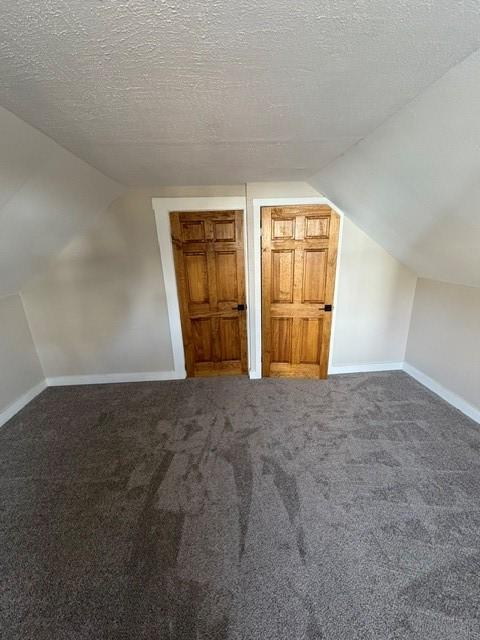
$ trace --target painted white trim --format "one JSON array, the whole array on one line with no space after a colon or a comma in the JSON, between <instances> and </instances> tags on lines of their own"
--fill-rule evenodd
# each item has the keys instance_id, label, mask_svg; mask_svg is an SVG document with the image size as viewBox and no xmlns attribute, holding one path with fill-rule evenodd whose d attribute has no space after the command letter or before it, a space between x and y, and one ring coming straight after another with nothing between
<instances>
[{"instance_id":1,"label":"painted white trim","mask_svg":"<svg viewBox=\"0 0 480 640\"><path fill-rule=\"evenodd\" d=\"M135 382L158 381L166 381L171 380L184 379L186 375L179 375L177 371L172 370L170 371L161 371L125 373L99 374L87 375L51 377L46 379L47 386L62 386L85 385L123 383Z\"/></svg>"},{"instance_id":2,"label":"painted white trim","mask_svg":"<svg viewBox=\"0 0 480 640\"><path fill-rule=\"evenodd\" d=\"M152 204L154 212L165 288L167 308L173 353L174 369L178 377L186 377L184 352L182 336L181 320L172 245L169 213L173 211L192 211L225 210L234 209L244 211L245 251L248 243L246 215L246 196L223 196L221 197L190 197L152 198ZM249 299L248 264L248 256L246 252L245 269L245 278L247 301L247 337L249 342L248 330L250 309Z\"/></svg>"},{"instance_id":3,"label":"painted white trim","mask_svg":"<svg viewBox=\"0 0 480 640\"><path fill-rule=\"evenodd\" d=\"M2 426L22 409L38 395L48 386L45 380L43 380L17 399L0 413L0 427Z\"/></svg>"},{"instance_id":4,"label":"painted white trim","mask_svg":"<svg viewBox=\"0 0 480 640\"><path fill-rule=\"evenodd\" d=\"M366 363L346 365L338 365L340 366L333 365L329 366L329 375L370 372L392 371L403 370L403 362L385 362L383 363Z\"/></svg>"},{"instance_id":5,"label":"painted white trim","mask_svg":"<svg viewBox=\"0 0 480 640\"><path fill-rule=\"evenodd\" d=\"M13 417L48 386L61 386L84 385L153 381L163 381L181 379L185 377L174 370L169 371L126 373L122 374L105 374L55 377L44 380L24 394L0 413L0 427ZM391 362L389 363L371 363L351 365L332 366L329 370L330 375L366 372L373 372L402 370L470 418L480 424L480 409L469 403L459 395L447 389L435 380L406 362ZM255 378L254 374L249 377Z\"/></svg>"},{"instance_id":6,"label":"painted white trim","mask_svg":"<svg viewBox=\"0 0 480 640\"><path fill-rule=\"evenodd\" d=\"M470 418L480 424L480 409L476 407L454 392L446 388L438 382L408 363L406 361L403 366L404 371L419 382Z\"/></svg>"},{"instance_id":7,"label":"painted white trim","mask_svg":"<svg viewBox=\"0 0 480 640\"><path fill-rule=\"evenodd\" d=\"M332 319L331 341L329 359L329 373L333 373L331 362L335 337L336 323L336 315L335 311L337 300L338 283L343 232L343 225L344 213L326 197L320 196L316 197L288 198L253 198L253 266L254 280L251 284L250 305L252 310L250 326L250 331L252 335L252 355L251 360L253 364L250 375L251 378L261 378L262 366L261 289L261 228L260 224L261 212L261 207L266 206L325 204L329 206L340 215L340 221L336 275L336 284L334 294L334 307Z\"/></svg>"}]
</instances>

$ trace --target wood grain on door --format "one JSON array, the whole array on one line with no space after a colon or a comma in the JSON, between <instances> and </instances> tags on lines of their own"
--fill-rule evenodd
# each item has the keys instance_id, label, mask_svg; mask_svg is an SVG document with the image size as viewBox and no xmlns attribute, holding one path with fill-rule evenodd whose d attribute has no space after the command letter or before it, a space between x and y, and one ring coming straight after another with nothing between
<instances>
[{"instance_id":1,"label":"wood grain on door","mask_svg":"<svg viewBox=\"0 0 480 640\"><path fill-rule=\"evenodd\" d=\"M326 205L297 205L299 206L262 207L262 367L264 376L277 376L323 378L327 376L338 240L339 224L339 215Z\"/></svg>"},{"instance_id":2,"label":"wood grain on door","mask_svg":"<svg viewBox=\"0 0 480 640\"><path fill-rule=\"evenodd\" d=\"M199 212L171 212L170 217L181 317L187 376L236 375L247 372L247 341L246 328L243 211L203 211Z\"/></svg>"}]
</instances>

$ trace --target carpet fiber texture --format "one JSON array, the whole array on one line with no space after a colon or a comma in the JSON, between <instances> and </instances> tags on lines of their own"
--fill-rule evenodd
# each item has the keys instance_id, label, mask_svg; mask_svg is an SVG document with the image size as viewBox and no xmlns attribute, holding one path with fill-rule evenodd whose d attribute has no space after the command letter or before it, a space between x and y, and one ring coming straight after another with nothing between
<instances>
[{"instance_id":1,"label":"carpet fiber texture","mask_svg":"<svg viewBox=\"0 0 480 640\"><path fill-rule=\"evenodd\" d=\"M480 427L401 372L336 376L326 381L224 378L152 383L49 388L0 430L0 635L7 640L107 639L226 640L354 640L358 639L457 640L480 638Z\"/></svg>"}]
</instances>

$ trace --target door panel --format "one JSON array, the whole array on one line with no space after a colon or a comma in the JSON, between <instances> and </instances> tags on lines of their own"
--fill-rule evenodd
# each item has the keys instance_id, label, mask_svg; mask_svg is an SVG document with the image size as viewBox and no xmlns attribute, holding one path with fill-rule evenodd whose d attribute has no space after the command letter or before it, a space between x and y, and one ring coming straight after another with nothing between
<instances>
[{"instance_id":1,"label":"door panel","mask_svg":"<svg viewBox=\"0 0 480 640\"><path fill-rule=\"evenodd\" d=\"M272 318L271 330L272 350L272 361L278 363L285 362L289 362L290 358L292 342L292 318Z\"/></svg>"},{"instance_id":2,"label":"door panel","mask_svg":"<svg viewBox=\"0 0 480 640\"><path fill-rule=\"evenodd\" d=\"M183 242L196 242L205 240L205 230L203 221L190 221L182 223L181 227L182 231L182 238Z\"/></svg>"},{"instance_id":3,"label":"door panel","mask_svg":"<svg viewBox=\"0 0 480 640\"><path fill-rule=\"evenodd\" d=\"M187 282L187 288L188 300L190 304L209 303L208 280L207 256L206 252L197 253L184 253L184 266Z\"/></svg>"},{"instance_id":4,"label":"door panel","mask_svg":"<svg viewBox=\"0 0 480 640\"><path fill-rule=\"evenodd\" d=\"M210 362L212 359L212 322L210 318L198 318L192 320L191 324L192 328L192 334L195 350L196 361L201 362Z\"/></svg>"},{"instance_id":5,"label":"door panel","mask_svg":"<svg viewBox=\"0 0 480 640\"><path fill-rule=\"evenodd\" d=\"M312 217L306 217L305 232L305 239L314 239L321 238L325 239L329 237L329 217Z\"/></svg>"},{"instance_id":6,"label":"door panel","mask_svg":"<svg viewBox=\"0 0 480 640\"><path fill-rule=\"evenodd\" d=\"M279 239L279 240L288 239L293 239L295 234L295 218L276 218L272 220L272 240Z\"/></svg>"},{"instance_id":7,"label":"door panel","mask_svg":"<svg viewBox=\"0 0 480 640\"><path fill-rule=\"evenodd\" d=\"M339 216L326 205L309 205L305 206L262 207L262 312L263 376L309 377L326 378L327 374L331 323L331 312L324 309L324 305L333 305L333 299L338 239Z\"/></svg>"},{"instance_id":8,"label":"door panel","mask_svg":"<svg viewBox=\"0 0 480 640\"><path fill-rule=\"evenodd\" d=\"M325 298L325 293L327 270L327 258L328 254L326 249L304 249L303 282L303 289L302 302L319 303L323 303Z\"/></svg>"},{"instance_id":9,"label":"door panel","mask_svg":"<svg viewBox=\"0 0 480 640\"><path fill-rule=\"evenodd\" d=\"M240 343L239 318L219 318L219 331L221 350L221 361L233 361L240 360L241 356L240 349Z\"/></svg>"},{"instance_id":10,"label":"door panel","mask_svg":"<svg viewBox=\"0 0 480 640\"><path fill-rule=\"evenodd\" d=\"M226 241L235 242L235 221L220 221L216 220L218 221L214 221L214 237L215 241Z\"/></svg>"},{"instance_id":11,"label":"door panel","mask_svg":"<svg viewBox=\"0 0 480 640\"><path fill-rule=\"evenodd\" d=\"M233 305L237 303L238 297L237 264L237 255L236 251L225 252L221 251L215 251L216 265L216 271L215 275L217 284L217 297L218 303L229 303Z\"/></svg>"},{"instance_id":12,"label":"door panel","mask_svg":"<svg viewBox=\"0 0 480 640\"><path fill-rule=\"evenodd\" d=\"M293 302L294 281L294 252L291 250L274 250L271 254L272 267L271 271L272 275L271 283L272 293L272 302L281 303L289 303Z\"/></svg>"},{"instance_id":13,"label":"door panel","mask_svg":"<svg viewBox=\"0 0 480 640\"><path fill-rule=\"evenodd\" d=\"M181 316L187 375L192 376L239 374L247 372L246 312L236 308L245 304L245 285L243 231L243 213L239 211L213 211L209 212L175 212L170 214L171 225Z\"/></svg>"},{"instance_id":14,"label":"door panel","mask_svg":"<svg viewBox=\"0 0 480 640\"><path fill-rule=\"evenodd\" d=\"M300 350L300 363L305 364L319 364L320 359L321 320L309 318L302 318L301 323Z\"/></svg>"}]
</instances>

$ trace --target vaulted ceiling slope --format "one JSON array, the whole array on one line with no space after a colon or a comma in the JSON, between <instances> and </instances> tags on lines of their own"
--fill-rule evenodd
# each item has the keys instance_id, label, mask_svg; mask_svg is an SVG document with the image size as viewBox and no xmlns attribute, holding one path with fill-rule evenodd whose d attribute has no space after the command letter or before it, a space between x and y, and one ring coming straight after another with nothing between
<instances>
[{"instance_id":1,"label":"vaulted ceiling slope","mask_svg":"<svg viewBox=\"0 0 480 640\"><path fill-rule=\"evenodd\" d=\"M257 181L306 179L366 135L480 45L480 14L477 0L322 0L235 0L161 0L49 0L45 2L16 2L0 0L0 103L112 178L129 185L234 184Z\"/></svg>"},{"instance_id":2,"label":"vaulted ceiling slope","mask_svg":"<svg viewBox=\"0 0 480 640\"><path fill-rule=\"evenodd\" d=\"M480 287L480 50L452 69L422 94L368 137L310 179L310 183L329 197L355 222L397 258L422 277Z\"/></svg>"},{"instance_id":3,"label":"vaulted ceiling slope","mask_svg":"<svg viewBox=\"0 0 480 640\"><path fill-rule=\"evenodd\" d=\"M80 232L122 191L122 187L64 149L46 136L4 109L0 109L0 297L16 292L55 256L75 234Z\"/></svg>"}]
</instances>

